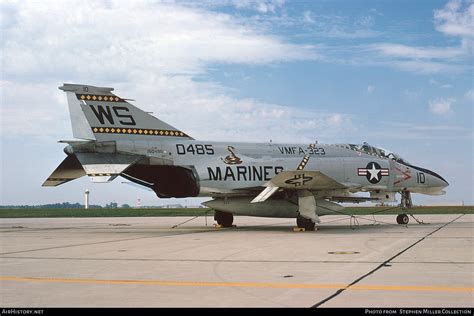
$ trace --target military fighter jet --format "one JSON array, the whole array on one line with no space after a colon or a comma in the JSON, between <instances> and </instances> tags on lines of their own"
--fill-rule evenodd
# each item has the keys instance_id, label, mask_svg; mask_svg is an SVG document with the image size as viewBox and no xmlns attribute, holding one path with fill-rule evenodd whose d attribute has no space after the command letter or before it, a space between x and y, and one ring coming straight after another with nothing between
<instances>
[{"instance_id":1,"label":"military fighter jet","mask_svg":"<svg viewBox=\"0 0 474 316\"><path fill-rule=\"evenodd\" d=\"M94 182L107 183L120 176L132 182L153 190L159 198L212 197L205 205L214 209L216 223L229 228L233 223L233 215L291 218L296 218L297 226L306 230L314 230L320 216L334 214L344 208L336 202L395 202L395 193L401 193L401 203L404 208L411 208L411 192L433 195L445 194L443 190L449 184L441 176L430 170L415 166L391 151L366 144L296 144L220 142L196 140L184 132L135 107L129 101L112 93L113 88L76 84L65 84L58 88L66 92L74 137L82 140L60 141L68 144L63 151L68 155L42 186L56 186L86 175ZM403 213L396 218L399 224L408 224L409 217ZM357 192L368 192L370 196L356 196Z\"/></svg>"}]
</instances>

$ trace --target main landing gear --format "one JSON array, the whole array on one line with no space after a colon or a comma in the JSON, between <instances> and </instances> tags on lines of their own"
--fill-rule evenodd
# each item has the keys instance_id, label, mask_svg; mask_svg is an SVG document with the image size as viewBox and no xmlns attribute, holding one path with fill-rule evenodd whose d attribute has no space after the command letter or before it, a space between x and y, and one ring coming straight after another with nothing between
<instances>
[{"instance_id":1,"label":"main landing gear","mask_svg":"<svg viewBox=\"0 0 474 316\"><path fill-rule=\"evenodd\" d=\"M306 218L298 214L296 221L297 221L297 227L305 229L305 231L314 231L315 229L315 223L312 219L308 218Z\"/></svg>"},{"instance_id":2,"label":"main landing gear","mask_svg":"<svg viewBox=\"0 0 474 316\"><path fill-rule=\"evenodd\" d=\"M401 196L401 206L402 210L409 212L413 205L412 202L411 195L409 191L404 190L400 192ZM396 220L398 224L405 225L409 223L409 218L407 214L406 213L402 213L397 216ZM411 213L409 214L413 217Z\"/></svg>"},{"instance_id":3,"label":"main landing gear","mask_svg":"<svg viewBox=\"0 0 474 316\"><path fill-rule=\"evenodd\" d=\"M215 212L214 219L220 226L228 228L228 227L232 227L233 221L233 214L216 210Z\"/></svg>"},{"instance_id":4,"label":"main landing gear","mask_svg":"<svg viewBox=\"0 0 474 316\"><path fill-rule=\"evenodd\" d=\"M297 224L298 228L302 228L306 231L315 231L315 223L319 222L319 218L317 214L317 206L315 198L311 191L307 190L298 190L298 207Z\"/></svg>"}]
</instances>

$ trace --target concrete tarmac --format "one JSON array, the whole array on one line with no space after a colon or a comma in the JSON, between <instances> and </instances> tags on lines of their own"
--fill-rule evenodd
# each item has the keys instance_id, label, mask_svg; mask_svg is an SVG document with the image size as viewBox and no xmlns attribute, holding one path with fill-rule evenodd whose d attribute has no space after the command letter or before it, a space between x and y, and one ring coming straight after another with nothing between
<instances>
[{"instance_id":1,"label":"concrete tarmac","mask_svg":"<svg viewBox=\"0 0 474 316\"><path fill-rule=\"evenodd\" d=\"M173 228L192 217L78 218L0 219L0 305L11 307L323 307L474 307L474 215L453 214L449 215L418 215L426 224L417 224L412 218L408 225L397 225L393 215L359 216L357 225L353 226L347 216L324 216L316 232L294 232L295 219L235 217L236 228L216 230L212 217L198 218Z\"/></svg>"}]
</instances>

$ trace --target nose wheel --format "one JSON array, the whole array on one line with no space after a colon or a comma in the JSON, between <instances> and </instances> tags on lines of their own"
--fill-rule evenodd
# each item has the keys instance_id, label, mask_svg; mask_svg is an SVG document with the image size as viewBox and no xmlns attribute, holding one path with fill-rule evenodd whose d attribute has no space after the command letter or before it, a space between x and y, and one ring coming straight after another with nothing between
<instances>
[{"instance_id":1,"label":"nose wheel","mask_svg":"<svg viewBox=\"0 0 474 316\"><path fill-rule=\"evenodd\" d=\"M409 218L407 214L399 214L396 219L396 220L398 224L402 224L404 225L408 224L409 220Z\"/></svg>"},{"instance_id":2,"label":"nose wheel","mask_svg":"<svg viewBox=\"0 0 474 316\"><path fill-rule=\"evenodd\" d=\"M411 195L409 191L404 190L400 192L401 196L401 206L402 210L406 211L416 222L420 224L424 224L424 222L416 218L413 214L411 210L413 206ZM409 220L409 218L407 214L403 213L399 215L398 215L396 219L397 223L400 224L404 225L408 224Z\"/></svg>"}]
</instances>

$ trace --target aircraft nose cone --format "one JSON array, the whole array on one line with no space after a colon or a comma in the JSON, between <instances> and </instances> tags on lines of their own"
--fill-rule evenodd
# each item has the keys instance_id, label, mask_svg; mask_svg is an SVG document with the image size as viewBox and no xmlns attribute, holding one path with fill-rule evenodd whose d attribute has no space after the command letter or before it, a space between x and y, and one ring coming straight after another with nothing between
<instances>
[{"instance_id":1,"label":"aircraft nose cone","mask_svg":"<svg viewBox=\"0 0 474 316\"><path fill-rule=\"evenodd\" d=\"M442 188L449 186L449 183L445 180L441 178L435 178L435 186L444 187Z\"/></svg>"},{"instance_id":2,"label":"aircraft nose cone","mask_svg":"<svg viewBox=\"0 0 474 316\"><path fill-rule=\"evenodd\" d=\"M449 186L449 183L445 180L444 179L442 180L444 184L444 188L445 187Z\"/></svg>"},{"instance_id":3,"label":"aircraft nose cone","mask_svg":"<svg viewBox=\"0 0 474 316\"><path fill-rule=\"evenodd\" d=\"M431 178L432 186L435 187L439 187L444 188L450 185L449 184L443 177L442 177L438 174L432 171L431 170L432 180Z\"/></svg>"}]
</instances>

